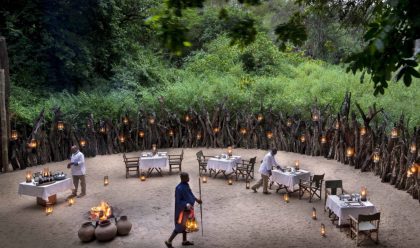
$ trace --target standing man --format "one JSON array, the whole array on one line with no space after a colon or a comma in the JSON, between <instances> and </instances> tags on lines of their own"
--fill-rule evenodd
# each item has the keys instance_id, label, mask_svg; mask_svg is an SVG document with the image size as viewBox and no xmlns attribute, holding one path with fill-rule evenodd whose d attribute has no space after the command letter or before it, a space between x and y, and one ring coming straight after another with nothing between
<instances>
[{"instance_id":1,"label":"standing man","mask_svg":"<svg viewBox=\"0 0 420 248\"><path fill-rule=\"evenodd\" d=\"M71 147L71 161L67 166L67 168L71 168L71 172L75 190L74 188L72 195L69 197L75 197L77 194L79 179L81 182L81 194L76 197L80 198L86 195L86 180L85 176L86 172L84 155L83 153L79 151L78 147L74 145L74 146Z\"/></svg>"},{"instance_id":2,"label":"standing man","mask_svg":"<svg viewBox=\"0 0 420 248\"><path fill-rule=\"evenodd\" d=\"M175 228L169 239L165 243L168 248L173 248L172 243L173 239L180 233L184 234L183 235L183 239L182 246L194 245L193 242L187 240L187 234L183 223L179 223L178 220L181 213L185 210L191 210L195 202L200 204L202 203L201 199L197 199L192 192L190 187L188 183L189 181L189 175L185 172L181 172L180 175L181 182L176 186L175 193Z\"/></svg>"},{"instance_id":3,"label":"standing man","mask_svg":"<svg viewBox=\"0 0 420 248\"><path fill-rule=\"evenodd\" d=\"M273 166L275 166L281 170L280 166L277 162L275 158L275 156L277 153L277 149L275 148L268 153L264 156L263 161L259 169L260 175L261 173L261 178L256 184L252 186L254 193L257 193L257 189L262 185L263 185L263 193L266 194L271 194L271 192L268 192L268 185L269 177L270 177L272 173L271 171Z\"/></svg>"}]
</instances>

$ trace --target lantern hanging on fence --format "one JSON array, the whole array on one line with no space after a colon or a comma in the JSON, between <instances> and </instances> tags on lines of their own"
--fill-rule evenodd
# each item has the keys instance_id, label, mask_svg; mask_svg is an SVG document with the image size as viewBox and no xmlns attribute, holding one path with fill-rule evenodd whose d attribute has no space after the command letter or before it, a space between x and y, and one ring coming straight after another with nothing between
<instances>
[{"instance_id":1,"label":"lantern hanging on fence","mask_svg":"<svg viewBox=\"0 0 420 248\"><path fill-rule=\"evenodd\" d=\"M138 133L138 134L140 138L144 138L145 134L146 133L142 130L141 129Z\"/></svg>"},{"instance_id":2,"label":"lantern hanging on fence","mask_svg":"<svg viewBox=\"0 0 420 248\"><path fill-rule=\"evenodd\" d=\"M108 176L104 176L104 186L108 186L109 184L109 177Z\"/></svg>"},{"instance_id":3,"label":"lantern hanging on fence","mask_svg":"<svg viewBox=\"0 0 420 248\"><path fill-rule=\"evenodd\" d=\"M246 189L250 189L250 181L248 180L246 180Z\"/></svg>"},{"instance_id":4,"label":"lantern hanging on fence","mask_svg":"<svg viewBox=\"0 0 420 248\"><path fill-rule=\"evenodd\" d=\"M263 114L261 114L261 113L257 115L257 120L260 122L264 119Z\"/></svg>"},{"instance_id":5,"label":"lantern hanging on fence","mask_svg":"<svg viewBox=\"0 0 420 248\"><path fill-rule=\"evenodd\" d=\"M106 128L104 127L100 127L99 132L102 133L106 133Z\"/></svg>"},{"instance_id":6,"label":"lantern hanging on fence","mask_svg":"<svg viewBox=\"0 0 420 248\"><path fill-rule=\"evenodd\" d=\"M197 140L201 140L201 136L202 138L201 133L197 133L196 138Z\"/></svg>"},{"instance_id":7,"label":"lantern hanging on fence","mask_svg":"<svg viewBox=\"0 0 420 248\"><path fill-rule=\"evenodd\" d=\"M361 196L361 201L366 201L367 199L367 189L364 185L363 187L362 185L360 194Z\"/></svg>"},{"instance_id":8,"label":"lantern hanging on fence","mask_svg":"<svg viewBox=\"0 0 420 248\"><path fill-rule=\"evenodd\" d=\"M316 208L314 206L312 209L312 213L311 218L314 220L318 219L317 218Z\"/></svg>"},{"instance_id":9,"label":"lantern hanging on fence","mask_svg":"<svg viewBox=\"0 0 420 248\"><path fill-rule=\"evenodd\" d=\"M376 149L373 154L373 161L374 163L378 163L380 160L380 154L378 149Z\"/></svg>"},{"instance_id":10,"label":"lantern hanging on fence","mask_svg":"<svg viewBox=\"0 0 420 248\"><path fill-rule=\"evenodd\" d=\"M127 116L124 116L123 119L123 124L126 125L129 123L129 120Z\"/></svg>"},{"instance_id":11,"label":"lantern hanging on fence","mask_svg":"<svg viewBox=\"0 0 420 248\"><path fill-rule=\"evenodd\" d=\"M273 137L273 132L272 131L268 131L266 132L266 136L268 139L272 139Z\"/></svg>"},{"instance_id":12,"label":"lantern hanging on fence","mask_svg":"<svg viewBox=\"0 0 420 248\"><path fill-rule=\"evenodd\" d=\"M68 205L70 206L74 205L75 201L74 197L70 197L68 200Z\"/></svg>"},{"instance_id":13,"label":"lantern hanging on fence","mask_svg":"<svg viewBox=\"0 0 420 248\"><path fill-rule=\"evenodd\" d=\"M240 129L240 134L245 135L247 133L247 129L243 127L241 128Z\"/></svg>"},{"instance_id":14,"label":"lantern hanging on fence","mask_svg":"<svg viewBox=\"0 0 420 248\"><path fill-rule=\"evenodd\" d=\"M152 125L155 123L155 118L152 116L151 115L148 119L149 124Z\"/></svg>"},{"instance_id":15,"label":"lantern hanging on fence","mask_svg":"<svg viewBox=\"0 0 420 248\"><path fill-rule=\"evenodd\" d=\"M347 147L346 152L346 157L351 158L355 155L355 151L354 147Z\"/></svg>"},{"instance_id":16,"label":"lantern hanging on fence","mask_svg":"<svg viewBox=\"0 0 420 248\"><path fill-rule=\"evenodd\" d=\"M417 164L415 163L413 163L410 168L411 173L413 174L417 173Z\"/></svg>"},{"instance_id":17,"label":"lantern hanging on fence","mask_svg":"<svg viewBox=\"0 0 420 248\"><path fill-rule=\"evenodd\" d=\"M336 126L334 126L336 130L339 130L341 125L339 120L336 120L335 125Z\"/></svg>"},{"instance_id":18,"label":"lantern hanging on fence","mask_svg":"<svg viewBox=\"0 0 420 248\"><path fill-rule=\"evenodd\" d=\"M319 113L315 112L313 113L312 114L312 121L317 122L315 121L319 121L320 118Z\"/></svg>"},{"instance_id":19,"label":"lantern hanging on fence","mask_svg":"<svg viewBox=\"0 0 420 248\"><path fill-rule=\"evenodd\" d=\"M170 137L174 136L174 132L171 128L168 132L168 134Z\"/></svg>"},{"instance_id":20,"label":"lantern hanging on fence","mask_svg":"<svg viewBox=\"0 0 420 248\"><path fill-rule=\"evenodd\" d=\"M45 207L45 211L46 215L49 215L53 213L53 206L52 205L48 205Z\"/></svg>"},{"instance_id":21,"label":"lantern hanging on fence","mask_svg":"<svg viewBox=\"0 0 420 248\"><path fill-rule=\"evenodd\" d=\"M86 140L83 138L81 138L79 144L80 142L80 146L82 147L85 147L86 143Z\"/></svg>"},{"instance_id":22,"label":"lantern hanging on fence","mask_svg":"<svg viewBox=\"0 0 420 248\"><path fill-rule=\"evenodd\" d=\"M299 139L301 142L302 143L304 143L306 140L305 136L306 135L302 134Z\"/></svg>"},{"instance_id":23,"label":"lantern hanging on fence","mask_svg":"<svg viewBox=\"0 0 420 248\"><path fill-rule=\"evenodd\" d=\"M320 139L321 144L326 144L327 143L327 139L325 135L322 135Z\"/></svg>"},{"instance_id":24,"label":"lantern hanging on fence","mask_svg":"<svg viewBox=\"0 0 420 248\"><path fill-rule=\"evenodd\" d=\"M207 183L207 177L206 176L202 176L202 181L203 183Z\"/></svg>"},{"instance_id":25,"label":"lantern hanging on fence","mask_svg":"<svg viewBox=\"0 0 420 248\"><path fill-rule=\"evenodd\" d=\"M411 169L410 167L407 171L407 177L411 177L412 175Z\"/></svg>"},{"instance_id":26,"label":"lantern hanging on fence","mask_svg":"<svg viewBox=\"0 0 420 248\"><path fill-rule=\"evenodd\" d=\"M410 146L410 153L415 154L417 150L416 143L414 142L412 142Z\"/></svg>"},{"instance_id":27,"label":"lantern hanging on fence","mask_svg":"<svg viewBox=\"0 0 420 248\"><path fill-rule=\"evenodd\" d=\"M399 137L399 129L397 127L393 127L395 128L392 128L391 133L391 138L392 138L394 139Z\"/></svg>"},{"instance_id":28,"label":"lantern hanging on fence","mask_svg":"<svg viewBox=\"0 0 420 248\"><path fill-rule=\"evenodd\" d=\"M31 148L36 148L37 147L37 143L36 139L30 139L32 140L28 143L28 147Z\"/></svg>"},{"instance_id":29,"label":"lantern hanging on fence","mask_svg":"<svg viewBox=\"0 0 420 248\"><path fill-rule=\"evenodd\" d=\"M283 196L284 201L287 203L289 203L289 194L287 193L286 192Z\"/></svg>"},{"instance_id":30,"label":"lantern hanging on fence","mask_svg":"<svg viewBox=\"0 0 420 248\"><path fill-rule=\"evenodd\" d=\"M18 134L17 130L12 130L11 133L11 140L15 141L16 140L18 139Z\"/></svg>"},{"instance_id":31,"label":"lantern hanging on fence","mask_svg":"<svg viewBox=\"0 0 420 248\"><path fill-rule=\"evenodd\" d=\"M286 122L287 127L291 127L293 123L291 118L288 118L287 123Z\"/></svg>"},{"instance_id":32,"label":"lantern hanging on fence","mask_svg":"<svg viewBox=\"0 0 420 248\"><path fill-rule=\"evenodd\" d=\"M63 131L64 129L64 125L63 121L58 121L57 124L57 128L59 131Z\"/></svg>"},{"instance_id":33,"label":"lantern hanging on fence","mask_svg":"<svg viewBox=\"0 0 420 248\"><path fill-rule=\"evenodd\" d=\"M232 146L228 146L227 151L229 157L231 157L233 152L233 150Z\"/></svg>"},{"instance_id":34,"label":"lantern hanging on fence","mask_svg":"<svg viewBox=\"0 0 420 248\"><path fill-rule=\"evenodd\" d=\"M191 118L187 113L185 116L185 122L190 122Z\"/></svg>"},{"instance_id":35,"label":"lantern hanging on fence","mask_svg":"<svg viewBox=\"0 0 420 248\"><path fill-rule=\"evenodd\" d=\"M219 133L220 130L219 127L215 127L214 126L213 131L215 134Z\"/></svg>"},{"instance_id":36,"label":"lantern hanging on fence","mask_svg":"<svg viewBox=\"0 0 420 248\"><path fill-rule=\"evenodd\" d=\"M326 236L326 231L325 226L322 222L321 224L321 226L320 233L321 231L321 236L324 237Z\"/></svg>"},{"instance_id":37,"label":"lantern hanging on fence","mask_svg":"<svg viewBox=\"0 0 420 248\"><path fill-rule=\"evenodd\" d=\"M361 136L362 136L366 135L367 129L366 131L366 127L362 126L362 128L361 126L359 132Z\"/></svg>"},{"instance_id":38,"label":"lantern hanging on fence","mask_svg":"<svg viewBox=\"0 0 420 248\"><path fill-rule=\"evenodd\" d=\"M25 175L26 181L26 183L31 183L32 181L32 173L29 169L27 172L26 170L26 177Z\"/></svg>"},{"instance_id":39,"label":"lantern hanging on fence","mask_svg":"<svg viewBox=\"0 0 420 248\"><path fill-rule=\"evenodd\" d=\"M124 143L125 141L125 136L124 135L120 135L119 138L120 143Z\"/></svg>"}]
</instances>

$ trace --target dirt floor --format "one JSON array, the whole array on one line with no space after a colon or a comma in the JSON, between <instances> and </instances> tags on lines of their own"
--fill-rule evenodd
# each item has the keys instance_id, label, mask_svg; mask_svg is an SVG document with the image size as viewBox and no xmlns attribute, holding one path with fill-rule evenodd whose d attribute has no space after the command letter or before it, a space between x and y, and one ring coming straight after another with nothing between
<instances>
[{"instance_id":1,"label":"dirt floor","mask_svg":"<svg viewBox=\"0 0 420 248\"><path fill-rule=\"evenodd\" d=\"M65 200L71 191L57 194L57 204L52 215L46 216L42 207L36 205L34 197L17 195L18 184L24 180L25 172L19 171L0 175L0 192L1 196L0 213L0 233L1 247L165 247L164 240L168 238L173 229L174 199L174 189L180 179L176 172L170 176L167 169L162 177L154 176L142 182L134 176L126 180L122 154L87 158L87 196L76 200L75 206L68 206ZM217 179L209 178L208 184L203 184L203 205L204 237L201 232L188 235L189 239L195 241L195 247L349 247L357 245L347 235L347 230L341 231L332 225L323 209L324 200L310 203L305 199L299 200L296 193L292 195L289 203L285 203L280 192L265 196L260 189L257 194L245 189L244 179L229 185L220 175ZM362 185L367 187L370 200L374 203L381 213L380 234L380 247L418 247L420 240L420 207L418 201L403 191L399 191L389 184L381 183L379 178L371 173L363 173L348 166L319 157L310 157L291 153L279 152L276 159L283 165L292 165L294 160L299 159L303 168L317 174L325 173L325 179L342 179L346 190L357 193ZM120 208L133 224L132 232L127 237L118 237L108 243L101 243L97 241L82 243L78 240L77 232L81 224L86 221L85 213L92 207L98 205L102 199ZM185 149L185 157L182 169L190 174L192 191L198 195L198 167L195 154L199 149ZM255 150L235 149L233 155L241 155L244 159L256 155L259 162L267 151ZM68 171L66 167L67 161L47 165L52 171ZM225 151L220 149L203 149L204 155L216 155ZM310 216L313 206L318 210L318 220L312 220ZM321 222L326 225L326 237L321 237L320 231ZM104 174L110 177L110 184L104 188L103 181ZM181 247L181 235L174 240L174 247ZM168 150L174 154L179 153L180 149ZM363 246L374 246L373 242L366 242ZM130 153L135 156L140 153ZM258 162L255 171L258 172Z\"/></svg>"}]
</instances>

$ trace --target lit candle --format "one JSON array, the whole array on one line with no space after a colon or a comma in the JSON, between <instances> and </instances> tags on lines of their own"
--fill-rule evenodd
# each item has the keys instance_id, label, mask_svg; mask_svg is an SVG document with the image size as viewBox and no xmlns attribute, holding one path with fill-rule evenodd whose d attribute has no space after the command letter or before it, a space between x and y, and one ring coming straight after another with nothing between
<instances>
[{"instance_id":1,"label":"lit candle","mask_svg":"<svg viewBox=\"0 0 420 248\"><path fill-rule=\"evenodd\" d=\"M104 186L108 186L109 184L109 180L108 176L104 176Z\"/></svg>"},{"instance_id":2,"label":"lit candle","mask_svg":"<svg viewBox=\"0 0 420 248\"><path fill-rule=\"evenodd\" d=\"M152 144L152 152L155 153L156 153L157 149L157 148L156 144Z\"/></svg>"},{"instance_id":3,"label":"lit candle","mask_svg":"<svg viewBox=\"0 0 420 248\"><path fill-rule=\"evenodd\" d=\"M364 186L362 186L361 189L361 201L366 201L367 199L367 188Z\"/></svg>"},{"instance_id":4,"label":"lit candle","mask_svg":"<svg viewBox=\"0 0 420 248\"><path fill-rule=\"evenodd\" d=\"M142 181L145 181L146 179L145 175L143 173L140 177L141 182Z\"/></svg>"},{"instance_id":5,"label":"lit candle","mask_svg":"<svg viewBox=\"0 0 420 248\"><path fill-rule=\"evenodd\" d=\"M228 146L227 151L229 157L231 157L233 152L233 150L232 146Z\"/></svg>"},{"instance_id":6,"label":"lit candle","mask_svg":"<svg viewBox=\"0 0 420 248\"><path fill-rule=\"evenodd\" d=\"M230 177L228 180L228 185L232 185L233 183L232 179Z\"/></svg>"},{"instance_id":7,"label":"lit candle","mask_svg":"<svg viewBox=\"0 0 420 248\"><path fill-rule=\"evenodd\" d=\"M325 226L322 222L321 225L321 236L324 237L326 236L326 233Z\"/></svg>"},{"instance_id":8,"label":"lit candle","mask_svg":"<svg viewBox=\"0 0 420 248\"><path fill-rule=\"evenodd\" d=\"M207 177L206 176L202 176L202 181L203 183L207 183Z\"/></svg>"},{"instance_id":9,"label":"lit candle","mask_svg":"<svg viewBox=\"0 0 420 248\"><path fill-rule=\"evenodd\" d=\"M317 219L316 210L314 206L312 209L312 219L315 220Z\"/></svg>"},{"instance_id":10,"label":"lit candle","mask_svg":"<svg viewBox=\"0 0 420 248\"><path fill-rule=\"evenodd\" d=\"M285 193L283 196L285 202L288 203L289 203L289 197L288 193Z\"/></svg>"},{"instance_id":11,"label":"lit candle","mask_svg":"<svg viewBox=\"0 0 420 248\"><path fill-rule=\"evenodd\" d=\"M74 197L70 197L68 200L68 205L71 206L75 203L75 201Z\"/></svg>"},{"instance_id":12,"label":"lit candle","mask_svg":"<svg viewBox=\"0 0 420 248\"><path fill-rule=\"evenodd\" d=\"M31 171L27 171L26 174L26 183L31 183L32 181L32 172Z\"/></svg>"},{"instance_id":13,"label":"lit candle","mask_svg":"<svg viewBox=\"0 0 420 248\"><path fill-rule=\"evenodd\" d=\"M49 215L53 213L53 206L51 205L47 205L45 209L46 216L47 215Z\"/></svg>"},{"instance_id":14,"label":"lit candle","mask_svg":"<svg viewBox=\"0 0 420 248\"><path fill-rule=\"evenodd\" d=\"M295 163L295 169L298 170L299 170L300 166L300 164L299 160L296 160Z\"/></svg>"}]
</instances>

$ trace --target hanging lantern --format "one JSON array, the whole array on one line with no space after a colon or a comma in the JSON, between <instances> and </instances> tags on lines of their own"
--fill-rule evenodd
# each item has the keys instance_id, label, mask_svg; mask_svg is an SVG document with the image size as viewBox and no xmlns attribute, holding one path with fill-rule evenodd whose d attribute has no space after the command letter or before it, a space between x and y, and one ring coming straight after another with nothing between
<instances>
[{"instance_id":1,"label":"hanging lantern","mask_svg":"<svg viewBox=\"0 0 420 248\"><path fill-rule=\"evenodd\" d=\"M74 197L70 197L68 200L68 205L70 206L74 205L75 201Z\"/></svg>"},{"instance_id":2,"label":"hanging lantern","mask_svg":"<svg viewBox=\"0 0 420 248\"><path fill-rule=\"evenodd\" d=\"M393 127L395 128L392 128L391 133L391 138L392 138L394 139L399 137L399 129L397 127Z\"/></svg>"},{"instance_id":3,"label":"hanging lantern","mask_svg":"<svg viewBox=\"0 0 420 248\"><path fill-rule=\"evenodd\" d=\"M407 171L407 177L411 177L412 175L411 169L410 167Z\"/></svg>"},{"instance_id":4,"label":"hanging lantern","mask_svg":"<svg viewBox=\"0 0 420 248\"><path fill-rule=\"evenodd\" d=\"M374 150L373 157L373 161L374 163L378 163L380 160L380 154L378 150L376 150L375 152Z\"/></svg>"},{"instance_id":5,"label":"hanging lantern","mask_svg":"<svg viewBox=\"0 0 420 248\"><path fill-rule=\"evenodd\" d=\"M207 177L206 176L202 176L202 181L203 183L207 183Z\"/></svg>"},{"instance_id":6,"label":"hanging lantern","mask_svg":"<svg viewBox=\"0 0 420 248\"><path fill-rule=\"evenodd\" d=\"M300 164L299 160L295 160L295 169L298 170L300 169Z\"/></svg>"},{"instance_id":7,"label":"hanging lantern","mask_svg":"<svg viewBox=\"0 0 420 248\"><path fill-rule=\"evenodd\" d=\"M346 152L346 157L351 158L354 156L355 152L354 147L347 147Z\"/></svg>"},{"instance_id":8,"label":"hanging lantern","mask_svg":"<svg viewBox=\"0 0 420 248\"><path fill-rule=\"evenodd\" d=\"M266 132L266 136L268 139L272 139L273 135L273 132L272 131L268 131Z\"/></svg>"},{"instance_id":9,"label":"hanging lantern","mask_svg":"<svg viewBox=\"0 0 420 248\"><path fill-rule=\"evenodd\" d=\"M320 115L319 117L319 113L315 112L312 114L312 119L314 122L319 121Z\"/></svg>"},{"instance_id":10,"label":"hanging lantern","mask_svg":"<svg viewBox=\"0 0 420 248\"><path fill-rule=\"evenodd\" d=\"M230 177L228 180L228 185L232 185L233 183L233 181Z\"/></svg>"},{"instance_id":11,"label":"hanging lantern","mask_svg":"<svg viewBox=\"0 0 420 248\"><path fill-rule=\"evenodd\" d=\"M148 120L149 124L152 125L155 123L155 118L152 116L150 116Z\"/></svg>"},{"instance_id":12,"label":"hanging lantern","mask_svg":"<svg viewBox=\"0 0 420 248\"><path fill-rule=\"evenodd\" d=\"M53 213L53 206L52 205L48 205L45 207L45 211L46 215L49 215Z\"/></svg>"},{"instance_id":13,"label":"hanging lantern","mask_svg":"<svg viewBox=\"0 0 420 248\"><path fill-rule=\"evenodd\" d=\"M87 128L91 128L91 124L88 120L87 123Z\"/></svg>"},{"instance_id":14,"label":"hanging lantern","mask_svg":"<svg viewBox=\"0 0 420 248\"><path fill-rule=\"evenodd\" d=\"M99 132L102 133L106 133L106 128L104 127L100 127Z\"/></svg>"},{"instance_id":15,"label":"hanging lantern","mask_svg":"<svg viewBox=\"0 0 420 248\"><path fill-rule=\"evenodd\" d=\"M125 141L125 136L124 135L120 135L119 138L120 143L124 143Z\"/></svg>"},{"instance_id":16,"label":"hanging lantern","mask_svg":"<svg viewBox=\"0 0 420 248\"><path fill-rule=\"evenodd\" d=\"M191 117L187 114L185 116L185 122L190 122L191 121Z\"/></svg>"},{"instance_id":17,"label":"hanging lantern","mask_svg":"<svg viewBox=\"0 0 420 248\"><path fill-rule=\"evenodd\" d=\"M321 231L321 236L324 237L326 236L326 231L325 226L322 222L321 224L321 228L320 233Z\"/></svg>"},{"instance_id":18,"label":"hanging lantern","mask_svg":"<svg viewBox=\"0 0 420 248\"><path fill-rule=\"evenodd\" d=\"M213 130L213 131L216 135L220 130L219 127L214 127Z\"/></svg>"},{"instance_id":19,"label":"hanging lantern","mask_svg":"<svg viewBox=\"0 0 420 248\"><path fill-rule=\"evenodd\" d=\"M109 184L109 177L108 176L104 176L104 186L108 186Z\"/></svg>"},{"instance_id":20,"label":"hanging lantern","mask_svg":"<svg viewBox=\"0 0 420 248\"><path fill-rule=\"evenodd\" d=\"M202 138L201 133L197 133L196 138L197 140L201 140L201 136Z\"/></svg>"},{"instance_id":21,"label":"hanging lantern","mask_svg":"<svg viewBox=\"0 0 420 248\"><path fill-rule=\"evenodd\" d=\"M261 113L257 115L257 119L260 123L264 118L263 115Z\"/></svg>"},{"instance_id":22,"label":"hanging lantern","mask_svg":"<svg viewBox=\"0 0 420 248\"><path fill-rule=\"evenodd\" d=\"M302 134L299 139L300 139L300 140L303 144L306 140L305 136L306 135Z\"/></svg>"},{"instance_id":23,"label":"hanging lantern","mask_svg":"<svg viewBox=\"0 0 420 248\"><path fill-rule=\"evenodd\" d=\"M366 201L367 199L367 189L364 185L363 187L362 185L360 194L361 196L361 201Z\"/></svg>"},{"instance_id":24,"label":"hanging lantern","mask_svg":"<svg viewBox=\"0 0 420 248\"><path fill-rule=\"evenodd\" d=\"M146 177L143 172L140 176L140 181L145 181L146 179Z\"/></svg>"},{"instance_id":25,"label":"hanging lantern","mask_svg":"<svg viewBox=\"0 0 420 248\"><path fill-rule=\"evenodd\" d=\"M138 134L140 138L144 138L145 134L146 133L142 130L141 129L138 133Z\"/></svg>"},{"instance_id":26,"label":"hanging lantern","mask_svg":"<svg viewBox=\"0 0 420 248\"><path fill-rule=\"evenodd\" d=\"M228 146L227 151L229 157L231 157L233 152L233 150L232 146Z\"/></svg>"},{"instance_id":27,"label":"hanging lantern","mask_svg":"<svg viewBox=\"0 0 420 248\"><path fill-rule=\"evenodd\" d=\"M367 130L366 129L363 125L362 128L361 126L359 132L361 136L367 135L366 134Z\"/></svg>"},{"instance_id":28,"label":"hanging lantern","mask_svg":"<svg viewBox=\"0 0 420 248\"><path fill-rule=\"evenodd\" d=\"M59 131L63 131L64 129L64 125L63 121L58 121L57 124L57 128Z\"/></svg>"},{"instance_id":29,"label":"hanging lantern","mask_svg":"<svg viewBox=\"0 0 420 248\"><path fill-rule=\"evenodd\" d=\"M83 138L81 138L79 144L80 142L80 146L82 147L85 147L86 143L86 140Z\"/></svg>"},{"instance_id":30,"label":"hanging lantern","mask_svg":"<svg viewBox=\"0 0 420 248\"><path fill-rule=\"evenodd\" d=\"M287 127L291 127L293 123L291 118L288 118L287 123L286 122Z\"/></svg>"},{"instance_id":31,"label":"hanging lantern","mask_svg":"<svg viewBox=\"0 0 420 248\"><path fill-rule=\"evenodd\" d=\"M283 196L284 201L287 203L289 203L289 197L288 193L285 193Z\"/></svg>"},{"instance_id":32,"label":"hanging lantern","mask_svg":"<svg viewBox=\"0 0 420 248\"><path fill-rule=\"evenodd\" d=\"M413 174L417 173L417 164L413 163L410 168L411 173Z\"/></svg>"},{"instance_id":33,"label":"hanging lantern","mask_svg":"<svg viewBox=\"0 0 420 248\"><path fill-rule=\"evenodd\" d=\"M12 130L11 133L11 140L15 141L16 140L18 139L18 132L16 130Z\"/></svg>"},{"instance_id":34,"label":"hanging lantern","mask_svg":"<svg viewBox=\"0 0 420 248\"><path fill-rule=\"evenodd\" d=\"M37 141L34 139L30 139L32 140L28 143L28 147L31 148L36 148L37 146Z\"/></svg>"},{"instance_id":35,"label":"hanging lantern","mask_svg":"<svg viewBox=\"0 0 420 248\"><path fill-rule=\"evenodd\" d=\"M171 128L168 132L168 134L171 138L172 137L174 136L174 132Z\"/></svg>"},{"instance_id":36,"label":"hanging lantern","mask_svg":"<svg viewBox=\"0 0 420 248\"><path fill-rule=\"evenodd\" d=\"M327 139L325 135L322 135L320 139L321 144L326 144L327 143Z\"/></svg>"},{"instance_id":37,"label":"hanging lantern","mask_svg":"<svg viewBox=\"0 0 420 248\"><path fill-rule=\"evenodd\" d=\"M417 150L416 143L414 142L412 142L410 146L410 153L415 154Z\"/></svg>"},{"instance_id":38,"label":"hanging lantern","mask_svg":"<svg viewBox=\"0 0 420 248\"><path fill-rule=\"evenodd\" d=\"M129 120L127 116L124 116L123 119L123 124L126 125L129 123Z\"/></svg>"},{"instance_id":39,"label":"hanging lantern","mask_svg":"<svg viewBox=\"0 0 420 248\"><path fill-rule=\"evenodd\" d=\"M247 129L243 127L241 128L240 129L240 134L245 135L247 133Z\"/></svg>"},{"instance_id":40,"label":"hanging lantern","mask_svg":"<svg viewBox=\"0 0 420 248\"><path fill-rule=\"evenodd\" d=\"M248 179L246 182L246 189L250 189L250 182Z\"/></svg>"},{"instance_id":41,"label":"hanging lantern","mask_svg":"<svg viewBox=\"0 0 420 248\"><path fill-rule=\"evenodd\" d=\"M313 220L316 220L317 218L316 210L314 206L312 209L312 215L311 216Z\"/></svg>"},{"instance_id":42,"label":"hanging lantern","mask_svg":"<svg viewBox=\"0 0 420 248\"><path fill-rule=\"evenodd\" d=\"M31 183L32 181L32 173L29 169L27 172L26 170L26 177L25 175L26 181L26 183Z\"/></svg>"},{"instance_id":43,"label":"hanging lantern","mask_svg":"<svg viewBox=\"0 0 420 248\"><path fill-rule=\"evenodd\" d=\"M341 125L339 120L336 120L335 125L335 129L338 130L339 130Z\"/></svg>"}]
</instances>

